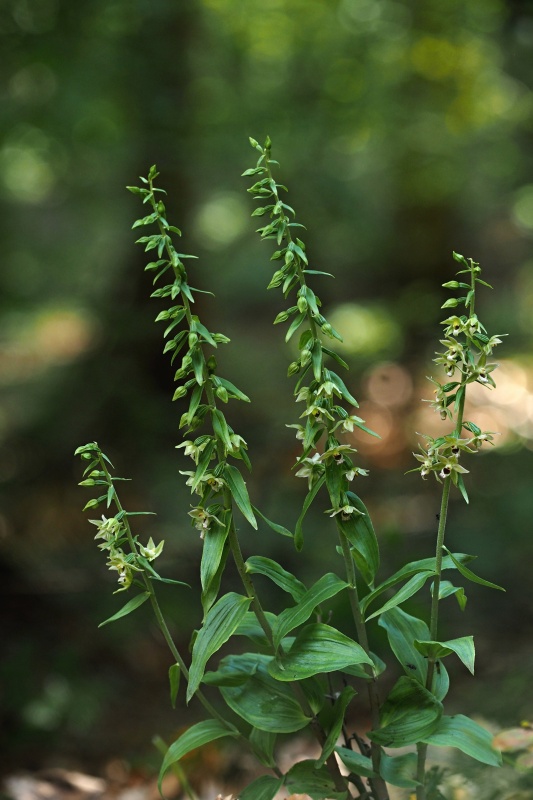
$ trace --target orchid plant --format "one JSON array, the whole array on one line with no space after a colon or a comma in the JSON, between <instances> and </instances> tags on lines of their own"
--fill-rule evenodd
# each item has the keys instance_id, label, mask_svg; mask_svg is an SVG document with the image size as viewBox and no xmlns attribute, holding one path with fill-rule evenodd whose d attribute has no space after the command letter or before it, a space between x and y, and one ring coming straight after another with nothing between
<instances>
[{"instance_id":1,"label":"orchid plant","mask_svg":"<svg viewBox=\"0 0 533 800\"><path fill-rule=\"evenodd\" d=\"M460 271L444 288L463 293L447 300L442 308L455 310L443 323L442 349L434 360L444 379L430 378L436 398L430 404L452 430L440 437L423 436L415 469L424 480L432 475L443 487L435 554L407 563L390 577L378 579L380 561L378 541L368 509L353 487L368 471L359 465L351 434L356 429L369 436L378 436L357 413L358 403L338 371L349 367L334 348L341 335L326 318L313 285L316 276L329 274L311 268L294 210L284 201L286 187L276 181L269 138L263 146L251 139L258 156L255 166L243 172L254 180L249 191L260 204L251 216L266 218L258 233L276 248L271 258L277 265L267 289L279 288L288 307L280 310L273 324L288 323L285 340L298 336L297 358L288 365L288 376L297 378L293 394L302 411L297 422L288 422L302 448L295 465L295 476L307 481L307 492L296 524L273 522L250 499L244 475L251 467L245 439L230 426L223 409L229 401L249 402L249 398L218 370L215 351L230 340L221 333L210 331L194 312L196 288L192 288L184 261L194 257L177 251L176 242L181 230L169 223L155 165L138 186L127 187L146 205L149 212L132 225L154 229L136 241L156 257L146 265L158 287L151 295L166 304L155 320L164 323L165 350L176 367L174 400L187 398L188 407L179 420L185 439L180 445L192 468L182 471L194 499L191 509L183 511L200 535L202 551L200 574L203 625L193 634L192 657L179 653L156 597L157 582L180 583L159 574L154 565L165 543L143 542L132 526L137 512L127 511L120 502L113 465L95 441L77 449L85 465L83 486L94 487L98 494L85 505L87 511L105 506L107 515L93 521L99 548L106 554L108 567L117 573L118 593L128 592L132 598L103 624L116 621L149 600L172 658L169 671L171 697L174 704L183 678L187 702L195 699L206 710L206 719L190 727L166 749L158 781L192 749L227 736L249 749L264 767L264 773L241 791L239 800L266 800L299 793L315 798L388 800L391 786L409 790L419 800L442 799L434 768L426 769L427 746L452 746L483 763L498 767L502 760L485 728L463 715L446 716L443 705L450 683L443 659L455 655L472 674L475 654L472 635L439 641L440 601L454 595L462 610L466 604L465 580L501 590L465 566L474 556L449 551L445 543L449 493L457 490L468 503L464 477L468 460L495 436L464 417L467 392L473 382L494 389L492 352L502 339L488 334L475 311L478 287L487 287L477 263L454 252ZM301 550L304 545L305 515L320 492L325 496L341 573L327 573L309 587L277 561L261 555L243 556L237 526L257 529L260 522ZM276 755L280 737L307 729L317 741L321 754L281 771ZM254 582L254 575L266 576L286 597L285 609L276 615L264 608ZM392 686L386 693L380 678L387 664L370 649L375 623L385 629L390 647ZM323 620L328 601L341 595L348 605L354 622L348 633ZM371 726L364 737L353 731L349 706L359 690L367 693ZM428 620L411 615L402 606L429 585ZM240 577L242 591L222 593L224 570L232 560ZM216 660L219 649L235 637L236 652ZM442 579L447 569L460 583Z\"/></svg>"}]
</instances>

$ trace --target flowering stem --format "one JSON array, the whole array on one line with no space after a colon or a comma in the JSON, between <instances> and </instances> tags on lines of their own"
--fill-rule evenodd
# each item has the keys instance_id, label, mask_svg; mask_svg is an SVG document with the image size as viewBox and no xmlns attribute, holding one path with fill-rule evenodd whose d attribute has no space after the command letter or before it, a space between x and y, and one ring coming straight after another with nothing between
<instances>
[{"instance_id":1,"label":"flowering stem","mask_svg":"<svg viewBox=\"0 0 533 800\"><path fill-rule=\"evenodd\" d=\"M338 532L344 560L347 578L349 583L348 590L349 600L355 624L359 642L370 658L370 651L364 618L361 612L357 588L355 570L349 542L338 523ZM373 729L378 729L380 724L379 713L379 698L376 680L369 665L364 665L369 677L367 684ZM388 793L386 785L381 777L372 779L371 784L376 800L388 800ZM381 753L381 746L371 741L371 755L374 772L379 776Z\"/></svg>"}]
</instances>

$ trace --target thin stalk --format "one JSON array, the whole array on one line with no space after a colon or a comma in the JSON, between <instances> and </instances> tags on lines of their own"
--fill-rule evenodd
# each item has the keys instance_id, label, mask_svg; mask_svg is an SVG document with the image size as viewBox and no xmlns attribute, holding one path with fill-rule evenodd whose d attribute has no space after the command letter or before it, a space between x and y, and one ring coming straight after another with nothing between
<instances>
[{"instance_id":1,"label":"thin stalk","mask_svg":"<svg viewBox=\"0 0 533 800\"><path fill-rule=\"evenodd\" d=\"M449 498L452 482L451 474L444 480L437 536L435 568L435 577L433 583L430 620L430 639L438 642L439 597L442 572L443 549L446 527ZM419 783L416 792L416 800L426 800L425 777L425 768L428 745L420 742L417 746L417 779ZM453 436L460 438L463 425L464 410L466 395L466 382L461 387L462 391L457 412L456 423ZM435 658L431 656L428 660L428 668L426 682L426 688L431 692L435 668ZM471 274L471 286L472 294L468 309L470 318L474 315L475 299L475 276L473 268Z\"/></svg>"},{"instance_id":2,"label":"thin stalk","mask_svg":"<svg viewBox=\"0 0 533 800\"><path fill-rule=\"evenodd\" d=\"M357 588L355 571L349 543L341 528L337 524L348 583L348 592L350 604L359 642L370 658L370 651L364 618L361 611ZM365 664L365 670L370 678L366 681L371 713L372 727L378 729L380 724L379 711L379 697L376 680L371 667ZM388 800L388 790L382 777L372 779L371 784L377 800ZM377 743L371 742L370 746L373 769L377 776L379 776L381 753L381 747Z\"/></svg>"}]
</instances>

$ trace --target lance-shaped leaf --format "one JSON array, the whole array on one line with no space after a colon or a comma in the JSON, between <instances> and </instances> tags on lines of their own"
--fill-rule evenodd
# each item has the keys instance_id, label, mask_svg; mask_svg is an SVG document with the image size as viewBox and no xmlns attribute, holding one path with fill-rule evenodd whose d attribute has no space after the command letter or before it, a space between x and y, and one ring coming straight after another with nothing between
<instances>
[{"instance_id":1,"label":"lance-shaped leaf","mask_svg":"<svg viewBox=\"0 0 533 800\"><path fill-rule=\"evenodd\" d=\"M354 514L347 522L340 519L339 524L352 546L352 553L357 567L366 583L372 588L375 575L379 567L380 560L378 543L369 512L362 500L354 492L348 491L346 494L349 504L356 508L359 514Z\"/></svg>"},{"instance_id":2,"label":"lance-shaped leaf","mask_svg":"<svg viewBox=\"0 0 533 800\"><path fill-rule=\"evenodd\" d=\"M425 657L435 659L440 659L454 652L473 675L474 673L475 649L472 635L442 642L432 641L421 641L415 640L414 645L419 652Z\"/></svg>"},{"instance_id":3,"label":"lance-shaped leaf","mask_svg":"<svg viewBox=\"0 0 533 800\"><path fill-rule=\"evenodd\" d=\"M281 535L291 538L293 538L293 534L288 529L281 525L272 521L268 518L256 507L252 506L254 513L264 520L269 527L276 532Z\"/></svg>"},{"instance_id":4,"label":"lance-shaped leaf","mask_svg":"<svg viewBox=\"0 0 533 800\"><path fill-rule=\"evenodd\" d=\"M286 609L279 615L274 632L274 640L277 647L283 638L292 630L301 624L307 621L317 606L324 601L334 596L347 587L347 583L332 573L327 573L314 584L303 596L296 606Z\"/></svg>"},{"instance_id":5,"label":"lance-shaped leaf","mask_svg":"<svg viewBox=\"0 0 533 800\"><path fill-rule=\"evenodd\" d=\"M441 581L439 587L439 599L443 599L451 595L455 595L459 606L462 611L464 611L467 602L467 598L463 587L456 587L449 581Z\"/></svg>"},{"instance_id":6,"label":"lance-shaped leaf","mask_svg":"<svg viewBox=\"0 0 533 800\"><path fill-rule=\"evenodd\" d=\"M347 792L340 792L336 791L331 775L326 767L316 769L314 760L305 760L296 763L285 776L285 784L288 790L293 794L305 794L312 798L312 800L324 800L325 797L329 800L344 800L347 796Z\"/></svg>"},{"instance_id":7,"label":"lance-shaped leaf","mask_svg":"<svg viewBox=\"0 0 533 800\"><path fill-rule=\"evenodd\" d=\"M245 482L241 474L237 468L232 465L226 464L224 471L224 478L231 492L233 498L238 508L254 529L257 529L257 522L254 515Z\"/></svg>"},{"instance_id":8,"label":"lance-shaped leaf","mask_svg":"<svg viewBox=\"0 0 533 800\"><path fill-rule=\"evenodd\" d=\"M349 770L357 775L365 777L375 777L373 770L371 759L355 751L344 747L339 746L335 747L335 751L339 756L342 761Z\"/></svg>"},{"instance_id":9,"label":"lance-shaped leaf","mask_svg":"<svg viewBox=\"0 0 533 800\"><path fill-rule=\"evenodd\" d=\"M425 685L427 676L428 662L418 651L414 644L414 640L430 640L430 634L429 629L425 622L408 614L397 607L379 616L379 625L386 630L390 646L393 652L407 675ZM446 696L449 686L449 677L444 665L439 663L438 668L434 671L432 691L440 701Z\"/></svg>"},{"instance_id":10,"label":"lance-shaped leaf","mask_svg":"<svg viewBox=\"0 0 533 800\"><path fill-rule=\"evenodd\" d=\"M448 554L458 570L464 577L473 582L484 586L502 591L506 591L504 588L491 582L482 579L458 561L452 553L443 545L443 548Z\"/></svg>"},{"instance_id":11,"label":"lance-shaped leaf","mask_svg":"<svg viewBox=\"0 0 533 800\"><path fill-rule=\"evenodd\" d=\"M425 571L427 572L421 572L415 575L388 601L378 610L373 613L366 618L366 622L382 614L387 611L392 609L404 602L411 597L425 584L429 577L436 574L433 572Z\"/></svg>"},{"instance_id":12,"label":"lance-shaped leaf","mask_svg":"<svg viewBox=\"0 0 533 800\"><path fill-rule=\"evenodd\" d=\"M202 679L207 661L232 635L247 611L251 602L250 598L231 592L221 597L210 610L206 616L204 623L197 636L193 647L187 692L187 703L196 691Z\"/></svg>"},{"instance_id":13,"label":"lance-shaped leaf","mask_svg":"<svg viewBox=\"0 0 533 800\"><path fill-rule=\"evenodd\" d=\"M341 734L347 707L353 698L358 693L350 686L345 686L343 690L336 700L334 705L332 718L326 740L323 746L321 754L319 758L316 762L316 768L322 767L333 752L337 742Z\"/></svg>"},{"instance_id":14,"label":"lance-shaped leaf","mask_svg":"<svg viewBox=\"0 0 533 800\"><path fill-rule=\"evenodd\" d=\"M159 775L158 786L160 793L162 781L168 769L191 751L203 745L223 737L237 735L237 730L228 724L224 726L219 720L207 720L194 725L186 731L169 747L162 764Z\"/></svg>"},{"instance_id":15,"label":"lance-shaped leaf","mask_svg":"<svg viewBox=\"0 0 533 800\"><path fill-rule=\"evenodd\" d=\"M400 582L409 578L417 573L425 571L434 572L436 567L436 558L429 558L410 562L403 567L362 599L361 604L363 611L367 609L371 602L377 598L383 592ZM447 569L455 569L456 566L449 554L442 559L442 570ZM475 557L460 553L454 553L454 557L463 564Z\"/></svg>"},{"instance_id":16,"label":"lance-shaped leaf","mask_svg":"<svg viewBox=\"0 0 533 800\"><path fill-rule=\"evenodd\" d=\"M291 733L302 729L308 725L310 718L304 714L290 687L286 684L274 680L268 673L266 667L271 657L258 654L246 654L238 656L228 656L222 659L217 672L219 676L227 675L235 685L221 685L220 690L226 702L231 709L255 728L273 733ZM235 684L239 677L243 679L240 684Z\"/></svg>"},{"instance_id":17,"label":"lance-shaped leaf","mask_svg":"<svg viewBox=\"0 0 533 800\"><path fill-rule=\"evenodd\" d=\"M235 398L245 402L250 402L250 398L246 395L231 382L228 380L217 375L217 379L220 385L227 389L229 395Z\"/></svg>"},{"instance_id":18,"label":"lance-shaped leaf","mask_svg":"<svg viewBox=\"0 0 533 800\"><path fill-rule=\"evenodd\" d=\"M303 522L306 514L309 508L321 487L322 487L325 481L325 476L321 476L316 482L308 493L305 499L302 507L302 511L298 519L295 527L294 542L296 550L300 551L303 546Z\"/></svg>"},{"instance_id":19,"label":"lance-shaped leaf","mask_svg":"<svg viewBox=\"0 0 533 800\"><path fill-rule=\"evenodd\" d=\"M256 779L243 790L239 795L239 800L272 800L278 793L284 782L284 778L278 778L268 775L263 775Z\"/></svg>"},{"instance_id":20,"label":"lance-shaped leaf","mask_svg":"<svg viewBox=\"0 0 533 800\"><path fill-rule=\"evenodd\" d=\"M230 432L224 415L220 410L216 408L212 410L212 418L213 430L218 440L222 442L227 452L230 451L234 448L230 436Z\"/></svg>"},{"instance_id":21,"label":"lance-shaped leaf","mask_svg":"<svg viewBox=\"0 0 533 800\"><path fill-rule=\"evenodd\" d=\"M133 598L127 603L117 612L112 616L99 624L99 628L109 623L117 620L129 614L143 604L150 596L149 592L145 592Z\"/></svg>"},{"instance_id":22,"label":"lance-shaped leaf","mask_svg":"<svg viewBox=\"0 0 533 800\"><path fill-rule=\"evenodd\" d=\"M218 576L220 566L223 560L226 548L225 547L229 529L232 522L231 514L227 514L226 524L224 526L218 525L214 526L207 534L204 539L201 563L201 575L202 595L207 598L212 583ZM208 612L208 607L204 604L204 613Z\"/></svg>"},{"instance_id":23,"label":"lance-shaped leaf","mask_svg":"<svg viewBox=\"0 0 533 800\"><path fill-rule=\"evenodd\" d=\"M254 574L261 574L267 577L287 593L291 594L294 600L298 602L302 599L307 590L304 584L274 560L265 557L257 556L252 556L246 562L246 568L249 573Z\"/></svg>"},{"instance_id":24,"label":"lance-shaped leaf","mask_svg":"<svg viewBox=\"0 0 533 800\"><path fill-rule=\"evenodd\" d=\"M268 668L269 674L280 681L294 681L301 680L319 673L330 672L341 670L349 665L366 663L373 666L372 661L361 646L351 639L332 627L321 623L316 623L304 627L299 633L289 651L278 657L269 664Z\"/></svg>"},{"instance_id":25,"label":"lance-shaped leaf","mask_svg":"<svg viewBox=\"0 0 533 800\"><path fill-rule=\"evenodd\" d=\"M233 635L240 635L245 636L255 643L259 647L264 647L269 646L269 642L263 629L259 623L254 612L247 612L242 619ZM277 620L276 615L271 612L265 612L265 616L271 628L275 627Z\"/></svg>"},{"instance_id":26,"label":"lance-shaped leaf","mask_svg":"<svg viewBox=\"0 0 533 800\"><path fill-rule=\"evenodd\" d=\"M429 735L424 738L425 743L432 745L454 747L459 749L466 754L483 763L493 766L502 766L502 760L501 753L493 747L493 738L491 733L464 715L459 714L454 716L443 716L435 730Z\"/></svg>"},{"instance_id":27,"label":"lance-shaped leaf","mask_svg":"<svg viewBox=\"0 0 533 800\"><path fill-rule=\"evenodd\" d=\"M402 676L397 682L388 696L380 711L380 728L369 732L369 738L373 741L384 746L395 747L402 747L422 741L433 733L437 726L443 710L441 702L430 692L415 679Z\"/></svg>"},{"instance_id":28,"label":"lance-shaped leaf","mask_svg":"<svg viewBox=\"0 0 533 800\"><path fill-rule=\"evenodd\" d=\"M179 664L175 663L169 669L170 696L172 708L176 708L176 701L179 688L181 674L181 670Z\"/></svg>"},{"instance_id":29,"label":"lance-shaped leaf","mask_svg":"<svg viewBox=\"0 0 533 800\"><path fill-rule=\"evenodd\" d=\"M380 774L386 782L397 787L415 789L420 783L416 780L417 764L417 757L416 753L408 753L398 756L393 757L382 751L380 762Z\"/></svg>"},{"instance_id":30,"label":"lance-shaped leaf","mask_svg":"<svg viewBox=\"0 0 533 800\"><path fill-rule=\"evenodd\" d=\"M249 742L256 756L262 764L271 768L276 766L276 762L274 754L274 750L277 739L277 734L270 732L260 730L256 728L252 728L249 738Z\"/></svg>"}]
</instances>

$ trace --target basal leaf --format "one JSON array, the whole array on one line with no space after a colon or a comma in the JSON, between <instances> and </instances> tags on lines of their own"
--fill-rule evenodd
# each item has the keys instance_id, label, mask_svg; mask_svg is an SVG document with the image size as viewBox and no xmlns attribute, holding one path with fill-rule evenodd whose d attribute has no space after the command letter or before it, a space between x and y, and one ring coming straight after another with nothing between
<instances>
[{"instance_id":1,"label":"basal leaf","mask_svg":"<svg viewBox=\"0 0 533 800\"><path fill-rule=\"evenodd\" d=\"M268 668L269 674L281 681L294 681L301 680L319 673L337 671L353 664L372 664L371 660L360 645L334 628L322 623L316 623L304 627L299 633L289 651L278 657L269 664Z\"/></svg>"},{"instance_id":2,"label":"basal leaf","mask_svg":"<svg viewBox=\"0 0 533 800\"><path fill-rule=\"evenodd\" d=\"M435 730L429 735L425 737L424 741L432 745L454 747L481 762L493 766L502 766L502 754L493 747L493 738L491 733L464 715L459 714L454 716L443 716Z\"/></svg>"},{"instance_id":3,"label":"basal leaf","mask_svg":"<svg viewBox=\"0 0 533 800\"><path fill-rule=\"evenodd\" d=\"M433 733L442 714L442 703L430 692L415 679L402 676L397 682L389 694L380 711L381 724L379 729L370 731L368 735L371 740L379 744L390 747L401 747L417 743Z\"/></svg>"},{"instance_id":4,"label":"basal leaf","mask_svg":"<svg viewBox=\"0 0 533 800\"><path fill-rule=\"evenodd\" d=\"M193 750L217 739L227 736L234 736L238 733L233 727L228 724L224 725L217 720L207 720L194 725L186 731L169 747L162 764L159 775L158 786L160 793L162 781L166 773L171 766Z\"/></svg>"},{"instance_id":5,"label":"basal leaf","mask_svg":"<svg viewBox=\"0 0 533 800\"><path fill-rule=\"evenodd\" d=\"M320 756L316 763L316 768L322 767L333 752L337 742L341 734L347 707L353 698L358 693L350 686L345 686L342 692L336 699L333 710L333 716L325 742Z\"/></svg>"},{"instance_id":6,"label":"basal leaf","mask_svg":"<svg viewBox=\"0 0 533 800\"><path fill-rule=\"evenodd\" d=\"M263 629L259 623L254 612L247 612L242 619L235 631L234 635L240 635L245 636L255 643L259 647L266 647L270 645ZM264 612L271 629L277 624L277 616L270 612Z\"/></svg>"},{"instance_id":7,"label":"basal leaf","mask_svg":"<svg viewBox=\"0 0 533 800\"><path fill-rule=\"evenodd\" d=\"M204 623L197 636L193 647L187 692L187 703L196 691L202 679L207 661L233 634L244 616L251 602L250 598L231 592L219 599L207 614Z\"/></svg>"},{"instance_id":8,"label":"basal leaf","mask_svg":"<svg viewBox=\"0 0 533 800\"><path fill-rule=\"evenodd\" d=\"M263 775L256 779L243 790L239 795L239 800L273 800L283 785L284 778L278 778L268 775Z\"/></svg>"},{"instance_id":9,"label":"basal leaf","mask_svg":"<svg viewBox=\"0 0 533 800\"><path fill-rule=\"evenodd\" d=\"M256 756L262 764L268 767L276 767L276 762L274 755L274 751L277 739L277 734L260 730L256 728L252 728L249 738L250 744Z\"/></svg>"},{"instance_id":10,"label":"basal leaf","mask_svg":"<svg viewBox=\"0 0 533 800\"><path fill-rule=\"evenodd\" d=\"M339 746L335 747L335 751L348 769L355 774L365 777L375 777L375 773L373 771L372 762L370 758L362 755L358 752L352 750L345 747Z\"/></svg>"},{"instance_id":11,"label":"basal leaf","mask_svg":"<svg viewBox=\"0 0 533 800\"><path fill-rule=\"evenodd\" d=\"M325 797L329 800L344 800L347 796L347 792L340 792L336 791L330 774L326 767L316 769L314 760L304 760L296 763L285 776L285 784L288 790L293 794L305 794L312 798L312 800L324 800Z\"/></svg>"},{"instance_id":12,"label":"basal leaf","mask_svg":"<svg viewBox=\"0 0 533 800\"><path fill-rule=\"evenodd\" d=\"M397 787L415 789L420 783L416 780L417 764L417 757L416 753L406 753L402 755L392 757L382 750L380 764L380 774L386 782Z\"/></svg>"},{"instance_id":13,"label":"basal leaf","mask_svg":"<svg viewBox=\"0 0 533 800\"><path fill-rule=\"evenodd\" d=\"M240 674L244 680L240 685L227 686L222 684L220 690L226 702L231 709L255 728L273 733L291 733L302 729L308 725L310 718L305 715L289 686L273 679L268 673L266 667L271 657L259 654L246 654L238 656L226 656L220 663L218 673L227 672L234 681Z\"/></svg>"}]
</instances>

